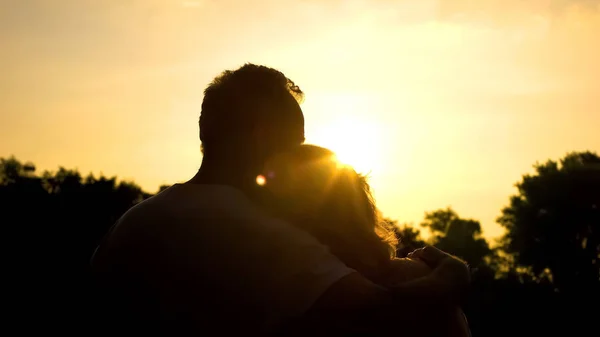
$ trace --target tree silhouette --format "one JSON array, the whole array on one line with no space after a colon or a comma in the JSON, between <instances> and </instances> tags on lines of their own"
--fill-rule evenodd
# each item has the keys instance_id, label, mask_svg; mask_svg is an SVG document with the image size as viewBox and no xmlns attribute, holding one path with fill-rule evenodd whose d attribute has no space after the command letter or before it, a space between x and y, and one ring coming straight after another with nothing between
<instances>
[{"instance_id":1,"label":"tree silhouette","mask_svg":"<svg viewBox=\"0 0 600 337\"><path fill-rule=\"evenodd\" d=\"M54 324L65 319L77 320L86 317L88 290L88 270L90 258L96 246L108 230L123 213L140 201L150 196L133 183L121 182L117 184L116 178L96 177L90 175L83 179L78 171L60 168L55 172L45 172L36 176L35 166L29 163L24 164L12 157L7 159L0 158L0 208L6 231L14 230L14 235L7 235L11 256L10 261L18 286L25 289L14 302L14 311L21 305L26 306L33 301L39 304L33 309L29 306L26 311L40 310L41 314L38 318L38 323Z\"/></svg>"},{"instance_id":2,"label":"tree silhouette","mask_svg":"<svg viewBox=\"0 0 600 337\"><path fill-rule=\"evenodd\" d=\"M25 176L27 171L24 166L24 165L19 162L16 158L12 157L7 159L3 158L0 158L0 185L6 185L10 183L14 183L21 177Z\"/></svg>"},{"instance_id":3,"label":"tree silhouette","mask_svg":"<svg viewBox=\"0 0 600 337\"><path fill-rule=\"evenodd\" d=\"M508 231L503 239L503 247L506 252L514 254L516 263L530 268L535 275L542 275L549 272L557 290L568 293L597 294L600 284L600 160L597 154L589 152L568 153L559 163L551 160L543 164L535 164L535 174L527 175L517 184L518 194L511 197L509 206L503 209L498 221Z\"/></svg>"},{"instance_id":4,"label":"tree silhouette","mask_svg":"<svg viewBox=\"0 0 600 337\"><path fill-rule=\"evenodd\" d=\"M392 230L393 230L394 234L398 240L398 245L396 251L396 257L406 257L406 255L416 249L424 246L427 244L421 237L419 229L409 224L398 225L397 221L389 219L384 219Z\"/></svg>"},{"instance_id":5,"label":"tree silhouette","mask_svg":"<svg viewBox=\"0 0 600 337\"><path fill-rule=\"evenodd\" d=\"M476 268L486 265L486 258L490 258L493 252L490 248L488 242L482 236L481 224L476 220L460 218L457 213L450 208L425 213L425 220L420 224L423 228L429 229L432 235L429 240L431 244L441 249L459 257L468 262L471 267Z\"/></svg>"},{"instance_id":6,"label":"tree silhouette","mask_svg":"<svg viewBox=\"0 0 600 337\"><path fill-rule=\"evenodd\" d=\"M551 161L537 166L535 174L527 175L517 184L518 194L510 198L510 206L503 209L498 221L507 230L499 249L493 250L483 238L480 222L462 218L450 208L427 212L420 228L387 219L399 241L396 255L403 257L414 249L430 244L463 258L474 268L472 289L464 307L474 336L549 335L563 328L569 328L569 335L593 335L597 309L594 297L600 288L600 159L594 152L569 153L559 163ZM8 302L14 296L12 311L31 313L26 317L29 324L34 314L37 326L68 324L79 333L90 334L69 322L88 322L89 328L102 322L89 322L95 303L87 285L89 259L100 240L121 215L137 203L151 196L134 183L119 181L114 177L88 175L84 177L78 171L64 168L38 173L33 163L23 163L11 157L0 159L0 212L11 254L8 263L15 272L11 274L25 291L7 293ZM432 234L426 240L422 238L420 229L428 229ZM163 185L158 191L163 191L169 185Z\"/></svg>"}]
</instances>

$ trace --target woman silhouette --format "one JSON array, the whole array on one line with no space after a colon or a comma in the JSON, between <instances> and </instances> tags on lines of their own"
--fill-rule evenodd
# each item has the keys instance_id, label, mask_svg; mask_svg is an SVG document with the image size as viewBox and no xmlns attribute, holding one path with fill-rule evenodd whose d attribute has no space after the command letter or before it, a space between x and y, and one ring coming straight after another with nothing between
<instances>
[{"instance_id":1,"label":"woman silhouette","mask_svg":"<svg viewBox=\"0 0 600 337\"><path fill-rule=\"evenodd\" d=\"M302 145L292 150L279 154L269 160L265 166L262 175L257 178L257 183L262 186L261 200L273 214L303 229L329 247L330 251L343 261L346 265L356 270L374 282L385 287L391 287L427 275L431 270L425 262L417 258L395 258L397 239L389 227L382 221L366 179L349 166L340 164L336 159L335 153L325 148L312 145ZM470 335L468 325L460 308L453 308L448 314L448 325L440 328L439 335L465 337Z\"/></svg>"}]
</instances>

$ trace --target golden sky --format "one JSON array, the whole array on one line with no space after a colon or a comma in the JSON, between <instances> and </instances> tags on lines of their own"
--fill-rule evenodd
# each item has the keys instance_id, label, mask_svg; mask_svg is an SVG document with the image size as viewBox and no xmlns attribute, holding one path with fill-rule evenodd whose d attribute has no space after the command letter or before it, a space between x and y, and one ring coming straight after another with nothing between
<instances>
[{"instance_id":1,"label":"golden sky","mask_svg":"<svg viewBox=\"0 0 600 337\"><path fill-rule=\"evenodd\" d=\"M598 1L536 0L369 0L261 0L257 1L205 0L200 1L140 0L0 0L0 158L14 154L19 160L35 162L39 169L56 169L59 165L134 180L152 193L161 185L186 180L194 174L201 160L196 125L205 85L222 70L235 68L246 62L260 63L280 69L306 92L305 110L307 141L331 147L361 170L370 170L379 205L386 215L403 221L419 222L425 211L450 205L462 216L480 220L488 237L501 233L494 221L523 173L530 172L534 162L556 159L573 150L600 150L600 7ZM357 137L355 131L367 130Z\"/></svg>"}]
</instances>

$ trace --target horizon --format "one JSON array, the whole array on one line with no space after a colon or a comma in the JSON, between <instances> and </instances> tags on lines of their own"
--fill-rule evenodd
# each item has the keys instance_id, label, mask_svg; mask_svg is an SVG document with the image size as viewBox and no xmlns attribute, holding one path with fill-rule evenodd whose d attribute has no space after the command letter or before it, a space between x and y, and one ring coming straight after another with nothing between
<instances>
[{"instance_id":1,"label":"horizon","mask_svg":"<svg viewBox=\"0 0 600 337\"><path fill-rule=\"evenodd\" d=\"M370 171L376 199L386 217L418 225L425 212L451 206L462 217L480 221L487 239L502 233L495 220L516 190L513 185L538 162L562 159L569 151L600 151L598 94L600 90L600 46L596 42L600 24L600 4L582 0L551 2L483 1L473 4L463 1L317 1L280 2L268 0L238 4L232 1L137 1L96 3L70 0L61 2L23 1L0 4L0 37L4 40L0 105L0 156L33 162L39 171L78 168L83 176L91 172L134 182L153 194L162 186L190 179L201 163L197 124L204 87L221 71L236 68L249 61L279 69L307 94L302 107L305 114L307 142L329 147L360 171ZM358 130L368 130L365 139L355 139Z\"/></svg>"}]
</instances>

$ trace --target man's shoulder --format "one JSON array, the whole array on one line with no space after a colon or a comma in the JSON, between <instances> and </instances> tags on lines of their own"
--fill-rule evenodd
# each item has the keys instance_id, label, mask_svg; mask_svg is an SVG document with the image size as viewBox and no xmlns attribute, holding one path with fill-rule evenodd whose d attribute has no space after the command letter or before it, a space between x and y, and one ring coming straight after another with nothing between
<instances>
[{"instance_id":1,"label":"man's shoulder","mask_svg":"<svg viewBox=\"0 0 600 337\"><path fill-rule=\"evenodd\" d=\"M240 190L227 186L208 185L177 184L164 190L132 207L119 218L106 237L105 243L115 248L134 245L140 249L149 249L154 250L158 247L174 245L185 246L189 241L191 246L199 247L203 245L207 247L212 247L211 241L234 244L241 240L238 235L231 235L232 232L241 232L245 229L255 228L257 232L261 232L260 226L254 225L262 220L257 214L261 213Z\"/></svg>"},{"instance_id":2,"label":"man's shoulder","mask_svg":"<svg viewBox=\"0 0 600 337\"><path fill-rule=\"evenodd\" d=\"M183 233L191 231L198 233L209 227L215 236L219 232L242 227L253 227L257 224L269 227L274 226L273 221L261 208L253 202L241 191L233 187L222 185L176 184L139 203L127 211L118 221L115 227L115 231L133 233L140 231L161 233L165 235L174 232ZM257 227L255 231L261 231Z\"/></svg>"},{"instance_id":3,"label":"man's shoulder","mask_svg":"<svg viewBox=\"0 0 600 337\"><path fill-rule=\"evenodd\" d=\"M144 236L158 237L161 242L172 240L181 243L185 241L203 242L207 245L213 246L210 242L249 248L256 250L262 250L255 245L274 247L285 250L285 245L311 247L320 251L321 244L306 232L288 223L284 220L273 217L239 190L230 186L216 185L181 184L175 185L140 203L126 212L118 222L116 231L129 236L137 236L142 231Z\"/></svg>"},{"instance_id":4,"label":"man's shoulder","mask_svg":"<svg viewBox=\"0 0 600 337\"><path fill-rule=\"evenodd\" d=\"M202 217L207 216L234 214L251 211L254 205L241 191L232 187L223 185L181 184L176 184L145 200L132 207L124 216L143 216L147 214L156 216L167 215L171 218L176 218L180 217L187 218L191 215ZM231 210L237 210L232 214Z\"/></svg>"}]
</instances>

